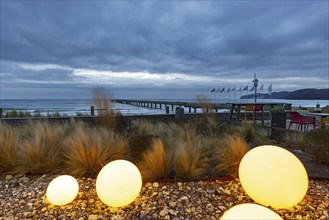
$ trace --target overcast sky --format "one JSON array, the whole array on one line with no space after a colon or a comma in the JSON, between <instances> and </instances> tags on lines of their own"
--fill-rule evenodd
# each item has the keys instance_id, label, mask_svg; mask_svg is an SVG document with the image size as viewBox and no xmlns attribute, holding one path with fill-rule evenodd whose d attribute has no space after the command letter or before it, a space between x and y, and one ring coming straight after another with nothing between
<instances>
[{"instance_id":1,"label":"overcast sky","mask_svg":"<svg viewBox=\"0 0 329 220\"><path fill-rule=\"evenodd\" d=\"M1 98L91 98L93 88L102 87L112 91L117 98L194 98L198 95L211 95L210 90L217 89L250 86L255 72L259 80L259 86L264 85L265 94L269 85L273 83L273 91L289 91L306 88L329 88L328 52L329 48L328 37L328 1L276 1L271 1L1 1Z\"/></svg>"}]
</instances>

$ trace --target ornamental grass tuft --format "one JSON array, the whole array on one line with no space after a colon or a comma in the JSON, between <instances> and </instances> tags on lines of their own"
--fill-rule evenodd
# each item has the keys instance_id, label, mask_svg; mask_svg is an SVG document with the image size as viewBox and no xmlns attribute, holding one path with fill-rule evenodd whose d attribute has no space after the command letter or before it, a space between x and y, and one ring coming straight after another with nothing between
<instances>
[{"instance_id":1,"label":"ornamental grass tuft","mask_svg":"<svg viewBox=\"0 0 329 220\"><path fill-rule=\"evenodd\" d=\"M127 141L124 137L117 135L113 132L101 127L98 128L92 127L81 126L76 128L74 132L69 136L65 142L65 166L70 174L76 176L93 176L97 175L103 166L110 162L114 160L121 159L128 159L129 153Z\"/></svg>"},{"instance_id":2,"label":"ornamental grass tuft","mask_svg":"<svg viewBox=\"0 0 329 220\"><path fill-rule=\"evenodd\" d=\"M238 174L239 165L243 157L249 150L248 144L247 143L244 139L239 136L228 136L224 141L217 151L218 161L216 168L218 171L227 176L231 176L235 178L239 175Z\"/></svg>"},{"instance_id":3,"label":"ornamental grass tuft","mask_svg":"<svg viewBox=\"0 0 329 220\"><path fill-rule=\"evenodd\" d=\"M20 173L31 173L36 174L48 172L52 172L56 170L61 168L63 160L62 154L63 150L63 144L62 140L64 139L66 135L62 125L58 124L50 124L47 122L35 122L37 123L30 122L25 128L25 133L26 137L22 138L22 142L19 146L17 151L18 157L17 162L16 171Z\"/></svg>"},{"instance_id":4,"label":"ornamental grass tuft","mask_svg":"<svg viewBox=\"0 0 329 220\"><path fill-rule=\"evenodd\" d=\"M15 166L16 166L17 158L17 151L16 147L18 142L18 137L17 130L16 130L9 126L2 123L0 123L0 173L5 172L12 172Z\"/></svg>"},{"instance_id":5,"label":"ornamental grass tuft","mask_svg":"<svg viewBox=\"0 0 329 220\"><path fill-rule=\"evenodd\" d=\"M149 135L153 135L155 134L155 130L152 124L149 120L143 119L140 119L132 121L132 130L134 134L135 135L140 136Z\"/></svg>"},{"instance_id":6,"label":"ornamental grass tuft","mask_svg":"<svg viewBox=\"0 0 329 220\"><path fill-rule=\"evenodd\" d=\"M315 157L318 162L329 164L329 129L319 128L306 133L304 137L306 144L304 145L307 152L311 152Z\"/></svg>"},{"instance_id":7,"label":"ornamental grass tuft","mask_svg":"<svg viewBox=\"0 0 329 220\"><path fill-rule=\"evenodd\" d=\"M97 123L99 126L107 128L112 130L116 128L117 124L117 118L115 113L112 107L112 104L113 94L107 92L104 88L98 87L94 89L93 94L93 101L96 107L96 110L98 114Z\"/></svg>"},{"instance_id":8,"label":"ornamental grass tuft","mask_svg":"<svg viewBox=\"0 0 329 220\"><path fill-rule=\"evenodd\" d=\"M152 146L149 150L144 153L142 159L137 165L140 171L141 171L142 177L145 180L149 180L164 179L168 177L172 169L172 161L171 157L172 157L171 153L169 150L165 150L161 140L160 138L153 138L152 142Z\"/></svg>"},{"instance_id":9,"label":"ornamental grass tuft","mask_svg":"<svg viewBox=\"0 0 329 220\"><path fill-rule=\"evenodd\" d=\"M176 178L183 180L191 180L200 179L206 175L210 166L209 162L209 158L207 157L208 153L202 148L201 143L198 139L196 133L195 128L191 128L183 131L186 131L181 133L181 137L176 140L174 160L174 166L175 170Z\"/></svg>"}]
</instances>

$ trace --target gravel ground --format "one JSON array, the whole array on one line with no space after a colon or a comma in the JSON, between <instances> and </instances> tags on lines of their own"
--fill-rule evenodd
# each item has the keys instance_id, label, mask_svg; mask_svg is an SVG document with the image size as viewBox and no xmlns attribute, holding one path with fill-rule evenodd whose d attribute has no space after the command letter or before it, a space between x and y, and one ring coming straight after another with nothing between
<instances>
[{"instance_id":1,"label":"gravel ground","mask_svg":"<svg viewBox=\"0 0 329 220\"><path fill-rule=\"evenodd\" d=\"M121 208L112 208L105 205L98 199L95 188L95 178L84 178L78 179L80 189L77 198L71 203L67 205L59 207L48 204L44 196L48 183L56 176L52 175L34 176L24 176L18 177L7 175L0 178L0 219L86 219L90 220L97 219L208 219L219 219L227 209L237 204L253 202L245 193L238 180L219 179L215 180L188 182L161 182L145 183L142 188L139 196L131 205ZM309 189L307 194L303 200L293 208L287 209L273 210L285 219L329 219L328 215L329 205L329 180L319 180L311 179L309 183Z\"/></svg>"}]
</instances>

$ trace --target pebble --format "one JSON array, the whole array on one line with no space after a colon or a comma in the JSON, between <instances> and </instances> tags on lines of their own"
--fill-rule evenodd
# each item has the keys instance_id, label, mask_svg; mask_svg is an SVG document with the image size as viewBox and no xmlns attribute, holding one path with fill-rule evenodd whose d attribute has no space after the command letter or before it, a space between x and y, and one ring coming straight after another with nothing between
<instances>
[{"instance_id":1,"label":"pebble","mask_svg":"<svg viewBox=\"0 0 329 220\"><path fill-rule=\"evenodd\" d=\"M166 209L162 209L164 210L161 210L159 214L161 214L159 215L163 217L166 216L168 214L168 210Z\"/></svg>"},{"instance_id":2,"label":"pebble","mask_svg":"<svg viewBox=\"0 0 329 220\"><path fill-rule=\"evenodd\" d=\"M296 220L303 220L303 217L301 215L297 215L296 218Z\"/></svg>"},{"instance_id":3,"label":"pebble","mask_svg":"<svg viewBox=\"0 0 329 220\"><path fill-rule=\"evenodd\" d=\"M5 180L10 180L14 177L11 175L6 175L5 178Z\"/></svg>"},{"instance_id":4,"label":"pebble","mask_svg":"<svg viewBox=\"0 0 329 220\"><path fill-rule=\"evenodd\" d=\"M27 177L22 177L17 181L23 183L28 183L30 179Z\"/></svg>"},{"instance_id":5,"label":"pebble","mask_svg":"<svg viewBox=\"0 0 329 220\"><path fill-rule=\"evenodd\" d=\"M98 216L96 215L89 215L88 218L88 220L97 220L98 218Z\"/></svg>"},{"instance_id":6,"label":"pebble","mask_svg":"<svg viewBox=\"0 0 329 220\"><path fill-rule=\"evenodd\" d=\"M186 196L184 196L179 199L182 201L187 201L188 199L188 197Z\"/></svg>"},{"instance_id":7,"label":"pebble","mask_svg":"<svg viewBox=\"0 0 329 220\"><path fill-rule=\"evenodd\" d=\"M158 182L154 182L153 185L154 188L158 188L159 187L159 183Z\"/></svg>"},{"instance_id":8,"label":"pebble","mask_svg":"<svg viewBox=\"0 0 329 220\"><path fill-rule=\"evenodd\" d=\"M317 190L321 190L322 188L322 186L318 185L316 187Z\"/></svg>"},{"instance_id":9,"label":"pebble","mask_svg":"<svg viewBox=\"0 0 329 220\"><path fill-rule=\"evenodd\" d=\"M176 204L176 202L171 202L170 201L169 206L173 208L176 207L177 202Z\"/></svg>"}]
</instances>

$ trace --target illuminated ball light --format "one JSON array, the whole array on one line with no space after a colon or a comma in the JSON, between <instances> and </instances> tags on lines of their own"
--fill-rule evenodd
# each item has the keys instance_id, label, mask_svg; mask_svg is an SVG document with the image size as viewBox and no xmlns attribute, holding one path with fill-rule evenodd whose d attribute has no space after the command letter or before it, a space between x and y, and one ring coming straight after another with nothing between
<instances>
[{"instance_id":1,"label":"illuminated ball light","mask_svg":"<svg viewBox=\"0 0 329 220\"><path fill-rule=\"evenodd\" d=\"M304 197L308 188L308 178L307 173L303 165L297 157L288 151L282 148L268 145L257 147L249 151L243 158L240 163L239 170L239 178L242 186L248 195L255 201L265 206L270 206L276 208L289 208L299 203Z\"/></svg>"},{"instance_id":2,"label":"illuminated ball light","mask_svg":"<svg viewBox=\"0 0 329 220\"><path fill-rule=\"evenodd\" d=\"M282 220L282 218L277 214L271 210L265 207L255 204L251 204L245 203L247 204L242 204L234 206L224 213L224 214L221 218L221 220L271 220Z\"/></svg>"},{"instance_id":3,"label":"illuminated ball light","mask_svg":"<svg viewBox=\"0 0 329 220\"><path fill-rule=\"evenodd\" d=\"M125 206L129 204L134 201L139 194L141 189L142 183L142 178L140 172L136 166L132 163L128 161L124 160L116 160L109 163L101 169L97 177L96 182L96 191L99 198L103 203L109 206L114 207L120 207Z\"/></svg>"},{"instance_id":4,"label":"illuminated ball light","mask_svg":"<svg viewBox=\"0 0 329 220\"><path fill-rule=\"evenodd\" d=\"M76 197L78 193L79 189L79 185L77 181L74 177L67 175L62 175L53 179L49 184L47 188L46 195L47 198L50 203L54 205L65 205L73 201Z\"/></svg>"}]
</instances>

